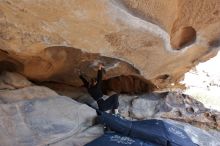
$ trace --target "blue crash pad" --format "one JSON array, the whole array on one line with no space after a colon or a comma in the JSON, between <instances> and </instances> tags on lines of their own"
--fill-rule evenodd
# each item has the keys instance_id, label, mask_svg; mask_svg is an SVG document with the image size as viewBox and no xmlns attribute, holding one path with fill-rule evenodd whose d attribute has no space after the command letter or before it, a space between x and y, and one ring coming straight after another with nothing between
<instances>
[{"instance_id":1,"label":"blue crash pad","mask_svg":"<svg viewBox=\"0 0 220 146\"><path fill-rule=\"evenodd\" d=\"M165 121L156 119L137 121L130 121L105 112L99 111L97 110L99 122L105 125L118 134L119 136L122 135L131 139L134 139L135 142L134 141L134 146L139 146L138 143L142 142L142 144L146 143L150 143L156 145L156 144L162 146L197 146L197 144L193 143L191 139L184 130L181 129L176 126L169 123ZM99 142L102 146L101 142L105 143L105 145L104 146L109 142L113 142L109 140L109 134L106 135L106 134L94 141ZM122 146L119 143L118 146ZM137 141L139 142L135 143Z\"/></svg>"},{"instance_id":2,"label":"blue crash pad","mask_svg":"<svg viewBox=\"0 0 220 146\"><path fill-rule=\"evenodd\" d=\"M100 137L93 141L85 145L86 146L129 146L127 145L132 146L159 146L161 145L151 143L149 142L144 142L140 140L135 138L131 138L114 132L110 133L106 133Z\"/></svg>"}]
</instances>

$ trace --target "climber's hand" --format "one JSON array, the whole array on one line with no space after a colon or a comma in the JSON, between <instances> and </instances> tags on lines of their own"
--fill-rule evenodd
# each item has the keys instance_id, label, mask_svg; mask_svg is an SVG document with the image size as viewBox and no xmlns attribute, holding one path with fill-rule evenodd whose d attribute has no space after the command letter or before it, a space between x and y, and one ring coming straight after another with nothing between
<instances>
[{"instance_id":1,"label":"climber's hand","mask_svg":"<svg viewBox=\"0 0 220 146\"><path fill-rule=\"evenodd\" d=\"M99 66L99 70L100 70L104 69L104 65L100 63Z\"/></svg>"}]
</instances>

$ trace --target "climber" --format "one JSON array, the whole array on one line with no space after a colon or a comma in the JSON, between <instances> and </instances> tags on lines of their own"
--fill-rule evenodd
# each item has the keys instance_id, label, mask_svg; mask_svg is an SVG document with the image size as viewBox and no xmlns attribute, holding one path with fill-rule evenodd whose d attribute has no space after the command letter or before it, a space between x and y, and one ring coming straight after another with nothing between
<instances>
[{"instance_id":1,"label":"climber","mask_svg":"<svg viewBox=\"0 0 220 146\"><path fill-rule=\"evenodd\" d=\"M106 100L105 96L102 91L102 80L103 72L105 72L103 64L99 64L99 68L97 74L97 78L92 78L90 82L87 81L84 77L82 73L80 73L79 77L83 82L85 87L87 88L88 92L91 96L97 102L99 110L104 111L112 110L110 111L114 112L112 113L118 115L118 108L119 104L118 99L118 94L114 94L109 97Z\"/></svg>"}]
</instances>

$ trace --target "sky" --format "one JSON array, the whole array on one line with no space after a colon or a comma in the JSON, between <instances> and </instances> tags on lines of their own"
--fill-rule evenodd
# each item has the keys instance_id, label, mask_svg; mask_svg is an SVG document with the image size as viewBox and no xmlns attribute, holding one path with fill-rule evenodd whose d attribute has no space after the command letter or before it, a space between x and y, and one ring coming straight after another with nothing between
<instances>
[{"instance_id":1,"label":"sky","mask_svg":"<svg viewBox=\"0 0 220 146\"><path fill-rule=\"evenodd\" d=\"M203 63L198 64L195 69L190 70L189 72L185 74L185 78L184 79L181 83L185 84L187 88L185 92L185 93L190 95L192 96L203 103L206 107L214 109L220 111L220 50L217 55L209 60Z\"/></svg>"}]
</instances>

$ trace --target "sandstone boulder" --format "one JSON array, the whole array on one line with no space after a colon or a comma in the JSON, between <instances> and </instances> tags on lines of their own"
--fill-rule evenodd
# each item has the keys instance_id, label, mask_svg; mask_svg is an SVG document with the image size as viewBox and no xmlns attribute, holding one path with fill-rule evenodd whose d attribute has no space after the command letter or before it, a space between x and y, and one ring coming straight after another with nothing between
<instances>
[{"instance_id":1,"label":"sandstone boulder","mask_svg":"<svg viewBox=\"0 0 220 146\"><path fill-rule=\"evenodd\" d=\"M177 92L172 92L168 93L154 93L133 97L128 98L127 96L120 96L120 105L119 110L122 115L131 119L135 119L142 120L146 119L159 118L172 119L174 120L192 124L193 125L197 126L204 129L215 129L219 130L220 129L219 124L219 119L220 113L217 111L206 108L202 103L198 101L187 95Z\"/></svg>"},{"instance_id":2,"label":"sandstone boulder","mask_svg":"<svg viewBox=\"0 0 220 146\"><path fill-rule=\"evenodd\" d=\"M220 4L218 0L203 1L181 0L172 0L168 1L160 0L98 0L85 1L77 0L68 0L64 1L60 0L37 1L15 0L5 0L0 3L0 71L5 70L14 71L18 72L35 81L49 81L76 86L82 85L77 74L78 70L82 70L90 77L94 77L97 65L100 62L105 63L107 72L106 77L109 79L123 75L128 76L128 81L132 75L138 76L138 79L145 78L140 81L150 81L157 87L155 90L169 87L173 83L178 83L182 76L194 66L200 62L208 59L216 54L219 46L219 33L220 15L219 10ZM144 85L148 87L148 82ZM116 85L118 83L110 83Z\"/></svg>"},{"instance_id":3,"label":"sandstone boulder","mask_svg":"<svg viewBox=\"0 0 220 146\"><path fill-rule=\"evenodd\" d=\"M25 78L25 77L20 74L12 72L3 72L0 76L0 101L4 103L8 103L25 100L26 99L35 99L46 98L56 96L58 96L58 94L54 91L46 87L42 86L37 86L32 83Z\"/></svg>"},{"instance_id":4,"label":"sandstone boulder","mask_svg":"<svg viewBox=\"0 0 220 146\"><path fill-rule=\"evenodd\" d=\"M23 76L17 73L13 72L4 72L0 74L0 90L7 89L14 89L21 88L25 87L30 86L33 84L29 81Z\"/></svg>"},{"instance_id":5,"label":"sandstone boulder","mask_svg":"<svg viewBox=\"0 0 220 146\"><path fill-rule=\"evenodd\" d=\"M89 130L88 128L92 126L96 115L95 111L89 107L83 104L81 104L67 97L60 96L56 96L56 97L44 99L39 99L25 100L18 102L6 104L0 104L0 140L2 146L33 146L37 145L41 146L50 144L58 142L64 139L68 139L70 137L74 137L75 142L79 144L75 145L82 145L90 141L96 137L102 134L102 130L99 128L91 128L95 130Z\"/></svg>"},{"instance_id":6,"label":"sandstone boulder","mask_svg":"<svg viewBox=\"0 0 220 146\"><path fill-rule=\"evenodd\" d=\"M193 141L195 143L199 145L200 146L205 146L209 145L212 146L216 146L220 145L220 141L219 140L220 136L220 132L212 130L210 130L206 131L196 127L192 126L192 125L181 122L179 122L171 120L164 120L167 122L174 125L183 130L186 131L186 132L190 137Z\"/></svg>"},{"instance_id":7,"label":"sandstone boulder","mask_svg":"<svg viewBox=\"0 0 220 146\"><path fill-rule=\"evenodd\" d=\"M49 145L51 146L82 146L99 137L103 134L103 126L101 125L94 125L96 126L89 127L85 130L66 139L64 139L52 144Z\"/></svg>"},{"instance_id":8,"label":"sandstone boulder","mask_svg":"<svg viewBox=\"0 0 220 146\"><path fill-rule=\"evenodd\" d=\"M5 103L9 103L13 102L20 101L28 99L38 99L51 97L56 96L58 96L58 94L54 91L46 87L40 86L29 86L31 87L26 87L21 89L11 90L6 90L0 91L0 100Z\"/></svg>"}]
</instances>

